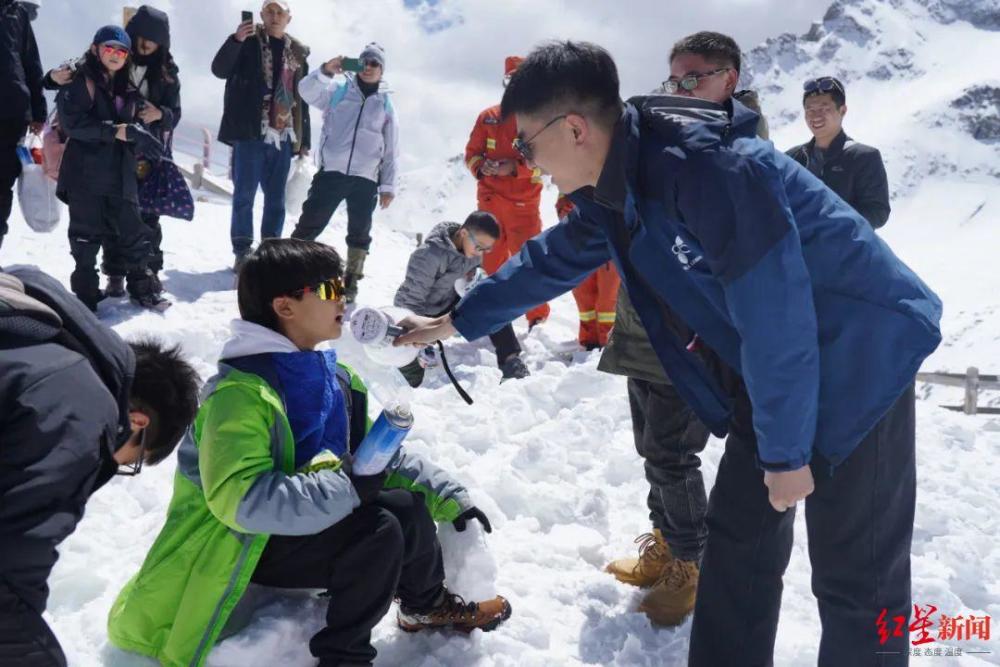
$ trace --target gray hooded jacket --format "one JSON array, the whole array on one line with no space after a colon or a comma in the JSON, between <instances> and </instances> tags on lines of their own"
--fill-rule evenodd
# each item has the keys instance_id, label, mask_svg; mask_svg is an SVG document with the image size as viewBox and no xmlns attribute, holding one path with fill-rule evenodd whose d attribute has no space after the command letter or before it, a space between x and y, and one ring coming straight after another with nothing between
<instances>
[{"instance_id":1,"label":"gray hooded jacket","mask_svg":"<svg viewBox=\"0 0 1000 667\"><path fill-rule=\"evenodd\" d=\"M412 253L408 263L405 279L397 291L394 300L395 306L409 309L418 315L435 316L447 311L457 300L458 295L455 289L455 281L460 278L467 277L480 265L480 257L467 257L456 248L452 238L461 226L454 222L441 222L433 228L424 242Z\"/></svg>"}]
</instances>

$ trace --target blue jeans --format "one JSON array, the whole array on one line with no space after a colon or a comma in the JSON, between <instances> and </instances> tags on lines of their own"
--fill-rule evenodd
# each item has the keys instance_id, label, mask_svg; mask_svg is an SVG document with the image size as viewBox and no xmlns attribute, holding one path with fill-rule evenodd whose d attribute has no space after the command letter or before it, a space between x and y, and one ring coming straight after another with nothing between
<instances>
[{"instance_id":1,"label":"blue jeans","mask_svg":"<svg viewBox=\"0 0 1000 667\"><path fill-rule=\"evenodd\" d=\"M261 224L261 238L277 238L281 236L285 218L285 196L292 151L290 141L283 141L280 150L262 140L236 141L233 146L233 175L234 189L231 224L231 237L234 254L241 255L249 251L254 240L253 217L253 208L258 186L264 191L264 206Z\"/></svg>"}]
</instances>

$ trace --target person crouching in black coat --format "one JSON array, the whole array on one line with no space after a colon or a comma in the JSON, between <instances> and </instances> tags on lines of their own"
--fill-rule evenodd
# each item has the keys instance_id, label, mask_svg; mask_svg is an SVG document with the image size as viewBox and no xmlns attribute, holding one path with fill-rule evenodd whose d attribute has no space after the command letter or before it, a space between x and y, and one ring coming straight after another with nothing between
<instances>
[{"instance_id":1,"label":"person crouching in black coat","mask_svg":"<svg viewBox=\"0 0 1000 667\"><path fill-rule=\"evenodd\" d=\"M60 169L57 193L68 204L70 213L69 236L70 246L76 265L71 277L71 289L91 310L96 311L97 304L104 296L99 287L96 259L102 243L114 244L120 273L126 275L129 294L138 305L161 310L164 301L155 290L155 281L148 270L149 236L138 209L135 142L142 137L142 131L134 124L138 111L140 95L129 83L126 65L131 52L131 38L118 26L106 26L97 31L92 44L70 83L60 90L56 100L61 129L68 137Z\"/></svg>"}]
</instances>

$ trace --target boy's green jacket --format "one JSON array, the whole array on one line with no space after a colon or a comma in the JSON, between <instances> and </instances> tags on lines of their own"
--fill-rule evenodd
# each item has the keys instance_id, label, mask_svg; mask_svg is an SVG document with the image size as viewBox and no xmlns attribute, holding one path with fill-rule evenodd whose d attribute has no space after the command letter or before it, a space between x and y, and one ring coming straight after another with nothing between
<instances>
[{"instance_id":1,"label":"boy's green jacket","mask_svg":"<svg viewBox=\"0 0 1000 667\"><path fill-rule=\"evenodd\" d=\"M294 440L281 395L261 377L220 362L219 373L208 382L197 418L178 450L178 467L166 522L137 574L124 587L109 613L108 632L113 645L155 658L165 665L202 665L244 593L270 534L303 535L318 533L351 513L361 502L339 460L328 452L314 458L306 470L294 471ZM471 505L466 490L429 463L401 450L390 464L386 487L409 488L424 495L429 510L436 521L452 521ZM367 415L367 390L359 377L344 365L338 364L338 382L345 393L353 448L370 425Z\"/></svg>"}]
</instances>

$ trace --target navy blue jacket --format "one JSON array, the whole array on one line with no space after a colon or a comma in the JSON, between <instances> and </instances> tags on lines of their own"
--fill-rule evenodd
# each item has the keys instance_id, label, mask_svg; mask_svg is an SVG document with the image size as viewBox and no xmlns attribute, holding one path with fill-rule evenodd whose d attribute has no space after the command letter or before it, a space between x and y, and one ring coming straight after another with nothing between
<instances>
[{"instance_id":1,"label":"navy blue jacket","mask_svg":"<svg viewBox=\"0 0 1000 667\"><path fill-rule=\"evenodd\" d=\"M815 448L834 466L843 461L911 383L922 361L938 346L941 301L876 235L866 220L805 169L755 134L759 117L735 100L730 110L711 103L666 95L632 99L625 107L597 187L581 189L571 195L577 211L525 244L520 253L466 296L453 314L454 326L469 340L493 331L535 305L569 290L608 259L613 259L666 372L692 408L717 436L726 434L731 401L718 380L678 334L665 303L743 379L750 398L761 466L773 470L797 469L809 462Z\"/></svg>"}]
</instances>

